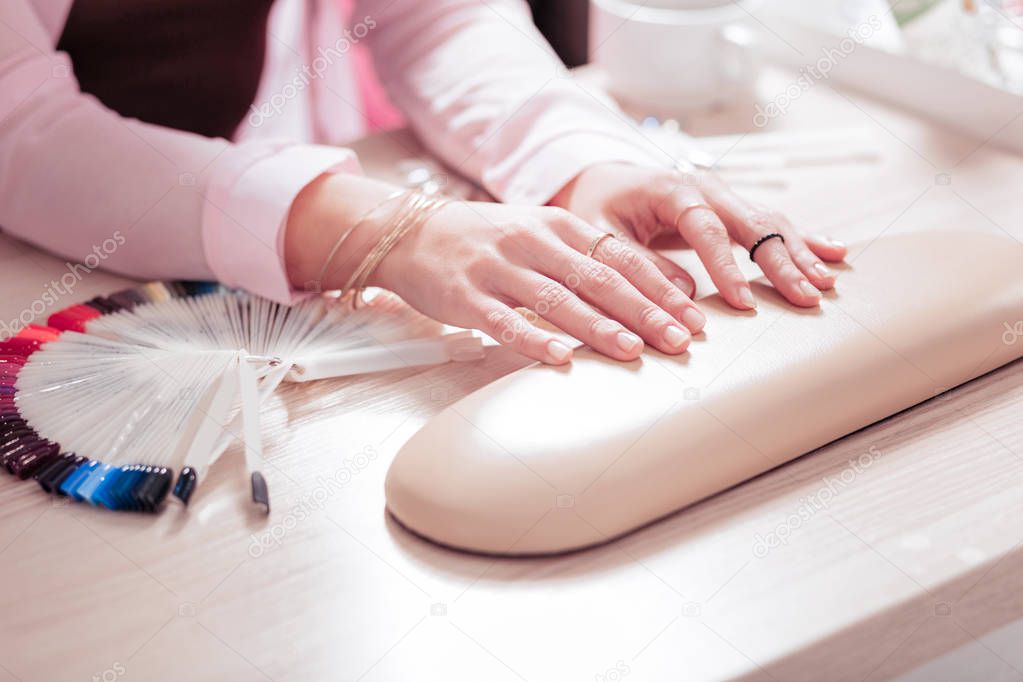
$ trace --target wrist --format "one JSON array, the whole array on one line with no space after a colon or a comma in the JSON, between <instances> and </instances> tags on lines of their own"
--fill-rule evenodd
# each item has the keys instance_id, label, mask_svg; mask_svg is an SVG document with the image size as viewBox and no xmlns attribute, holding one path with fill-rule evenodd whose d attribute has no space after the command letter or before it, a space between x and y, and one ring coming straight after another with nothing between
<instances>
[{"instance_id":1,"label":"wrist","mask_svg":"<svg viewBox=\"0 0 1023 682\"><path fill-rule=\"evenodd\" d=\"M326 269L322 282L318 281L327 259L340 236L388 198L396 190L394 186L362 176L346 174L323 174L308 184L293 201L285 229L284 261L290 285L295 289L311 291L322 291L340 288L372 247L383 226L381 221L364 221L346 238Z\"/></svg>"}]
</instances>

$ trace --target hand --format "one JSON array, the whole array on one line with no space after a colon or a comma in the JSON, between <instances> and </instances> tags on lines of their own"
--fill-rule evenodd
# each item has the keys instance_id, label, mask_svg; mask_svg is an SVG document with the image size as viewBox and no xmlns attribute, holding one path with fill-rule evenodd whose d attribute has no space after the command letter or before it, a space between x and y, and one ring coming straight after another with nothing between
<instances>
[{"instance_id":1,"label":"hand","mask_svg":"<svg viewBox=\"0 0 1023 682\"><path fill-rule=\"evenodd\" d=\"M415 308L436 319L459 326L477 328L528 357L551 364L569 362L571 350L547 332L530 323L515 307L526 307L599 352L619 360L632 360L640 354L645 342L668 354L683 353L693 334L701 330L706 320L688 296L668 280L651 262L628 245L613 239L602 239L591 259L585 253L603 233L565 210L549 207L530 207L474 202L452 202L433 215L420 229L406 236L381 263L370 283L394 291Z\"/></svg>"},{"instance_id":2,"label":"hand","mask_svg":"<svg viewBox=\"0 0 1023 682\"><path fill-rule=\"evenodd\" d=\"M751 309L756 305L750 287L734 260L731 248L732 239L747 249L761 236L776 232L782 234L785 241L770 239L756 250L755 261L775 287L788 300L797 306L812 307L821 301L821 291L834 287L835 275L822 261L841 261L846 255L845 245L825 237L803 237L781 213L750 204L735 193L714 173L683 174L666 170L644 168L623 164L609 163L594 166L582 172L552 200L551 204L567 209L605 231L623 232L638 243L632 247L645 253L669 279L676 281L693 296L693 279L677 265L646 247L656 236L676 233L695 249L723 298L732 306L741 309ZM702 207L690 208L695 204L709 205L712 210Z\"/></svg>"},{"instance_id":3,"label":"hand","mask_svg":"<svg viewBox=\"0 0 1023 682\"><path fill-rule=\"evenodd\" d=\"M586 252L603 233L567 211L552 207L532 207L457 201L449 203L404 237L381 262L368 283L394 291L416 309L438 320L463 327L480 329L525 355L553 365L569 362L573 351L513 308L526 307L603 354L619 360L634 360L643 350L644 340L665 353L682 353L706 321L690 298L631 246L614 239L602 239L592 258ZM295 289L339 289L387 228L388 211L356 228L325 272L324 281L317 281L325 258L341 231L357 222L396 188L368 178L340 174L322 176L303 189L292 205L285 232L285 260L290 282Z\"/></svg>"}]
</instances>

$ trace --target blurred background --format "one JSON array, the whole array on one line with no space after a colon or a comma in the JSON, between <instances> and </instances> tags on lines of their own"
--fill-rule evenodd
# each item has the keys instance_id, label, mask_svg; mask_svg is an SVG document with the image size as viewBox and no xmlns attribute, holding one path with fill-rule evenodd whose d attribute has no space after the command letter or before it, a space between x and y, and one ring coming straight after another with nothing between
<instances>
[{"instance_id":1,"label":"blurred background","mask_svg":"<svg viewBox=\"0 0 1023 682\"><path fill-rule=\"evenodd\" d=\"M530 0L535 22L568 66L593 65L587 70L633 114L685 121L691 114L741 107L746 117L777 118L764 109L774 104L780 93L763 91L763 69L781 67L797 75L792 87L805 89L824 81L866 92L965 133L986 136L1023 107L1023 0ZM1023 153L1023 132L1007 131L996 143Z\"/></svg>"},{"instance_id":2,"label":"blurred background","mask_svg":"<svg viewBox=\"0 0 1023 682\"><path fill-rule=\"evenodd\" d=\"M888 14L903 34L904 46L930 59L953 63L977 76L1023 91L1023 66L1020 62L1023 46L1023 0L810 0L778 0L774 3L783 14L800 15L807 21L813 21L815 14L821 25L836 25L835 18L860 16L866 10ZM530 0L535 22L567 65L575 67L586 63L588 58L588 27L591 0ZM623 4L634 4L637 10L652 7L684 10L696 7L713 6L713 2L686 0L636 1Z\"/></svg>"},{"instance_id":3,"label":"blurred background","mask_svg":"<svg viewBox=\"0 0 1023 682\"><path fill-rule=\"evenodd\" d=\"M545 36L551 43L563 61L570 67L578 66L587 62L587 33L589 0L530 0L535 22Z\"/></svg>"}]
</instances>

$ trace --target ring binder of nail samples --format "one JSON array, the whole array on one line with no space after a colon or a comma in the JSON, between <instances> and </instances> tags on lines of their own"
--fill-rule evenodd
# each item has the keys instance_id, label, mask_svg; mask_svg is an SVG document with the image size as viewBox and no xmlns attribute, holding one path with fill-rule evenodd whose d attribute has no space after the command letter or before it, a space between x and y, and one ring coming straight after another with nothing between
<instances>
[{"instance_id":1,"label":"ring binder of nail samples","mask_svg":"<svg viewBox=\"0 0 1023 682\"><path fill-rule=\"evenodd\" d=\"M216 284L200 282L153 282L60 310L49 316L46 325L31 324L0 343L0 465L20 479L34 479L44 491L114 510L157 511L170 493L186 506L198 482L237 436L243 441L254 501L269 511L269 497L262 469L259 406L283 381L306 381L481 357L482 342L469 331L441 334L442 326L412 310L395 296L384 292L359 307L338 298L316 297L288 306Z\"/></svg>"}]
</instances>

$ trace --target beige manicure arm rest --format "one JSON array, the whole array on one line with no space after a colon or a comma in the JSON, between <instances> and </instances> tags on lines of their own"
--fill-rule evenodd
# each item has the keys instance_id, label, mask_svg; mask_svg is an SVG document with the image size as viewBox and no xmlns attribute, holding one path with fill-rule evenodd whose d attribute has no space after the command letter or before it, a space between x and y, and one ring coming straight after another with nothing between
<instances>
[{"instance_id":1,"label":"beige manicure arm rest","mask_svg":"<svg viewBox=\"0 0 1023 682\"><path fill-rule=\"evenodd\" d=\"M399 452L387 476L386 492L389 511L407 528L441 544L478 552L510 555L555 553L604 542L748 479L851 432L936 395L1023 355L1023 341L1012 334L1016 321L1023 319L1023 246L1008 237L962 232L932 232L882 238L853 250L852 260L819 310L801 310L784 303L768 286L755 285L760 306L756 314L731 311L715 295L700 302L709 319L705 337L696 337L687 354L673 358L649 350L638 360L624 365L582 348L569 368L531 366L507 376L457 402L427 423Z\"/></svg>"}]
</instances>

